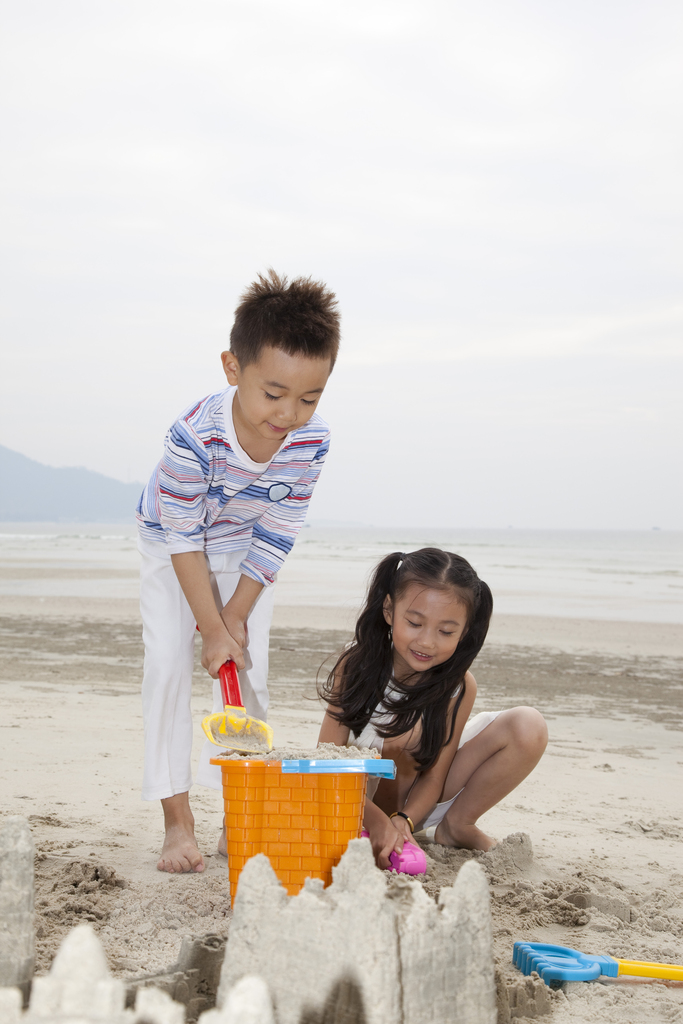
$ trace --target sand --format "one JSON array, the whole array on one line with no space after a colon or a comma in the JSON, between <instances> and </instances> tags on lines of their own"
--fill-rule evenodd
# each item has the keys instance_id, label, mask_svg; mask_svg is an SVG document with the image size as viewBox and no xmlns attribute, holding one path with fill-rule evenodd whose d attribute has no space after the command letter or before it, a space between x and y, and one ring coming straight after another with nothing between
<instances>
[{"instance_id":1,"label":"sand","mask_svg":"<svg viewBox=\"0 0 683 1024\"><path fill-rule=\"evenodd\" d=\"M683 760L683 627L505 616L494 621L490 640L474 668L480 689L475 711L527 703L537 706L550 722L550 746L538 769L523 785L482 820L483 828L503 841L490 855L426 846L429 870L422 883L435 896L470 856L479 859L491 882L494 940L504 1006L555 1022L683 1021L683 991L656 985L583 985L555 995L522 981L510 964L513 940L549 941L630 958L683 962L683 810L680 797ZM76 922L90 919L102 939L114 973L128 979L165 970L177 959L183 935L225 937L230 919L226 861L214 852L221 817L220 794L198 788L192 792L198 839L208 858L203 875L169 876L155 871L160 835L160 808L139 801L142 726L139 693L142 651L135 601L25 598L0 600L1 681L0 686L0 812L27 815L37 843L38 971L46 971L62 936ZM278 608L271 643L272 722L278 748L313 748L322 714L313 686L323 658L329 665L348 637L348 611L337 609ZM193 702L198 752L201 717L210 710L210 680L197 664Z\"/></svg>"},{"instance_id":2,"label":"sand","mask_svg":"<svg viewBox=\"0 0 683 1024\"><path fill-rule=\"evenodd\" d=\"M250 760L263 760L269 762L280 762L286 760L305 760L309 759L326 760L361 759L377 759L381 756L377 750L371 748L352 746L340 746L328 743L306 747L292 745L285 747L275 747L269 752L252 752L247 755L236 751L227 751L223 753L218 753L218 759L233 760L243 760L246 756Z\"/></svg>"}]
</instances>

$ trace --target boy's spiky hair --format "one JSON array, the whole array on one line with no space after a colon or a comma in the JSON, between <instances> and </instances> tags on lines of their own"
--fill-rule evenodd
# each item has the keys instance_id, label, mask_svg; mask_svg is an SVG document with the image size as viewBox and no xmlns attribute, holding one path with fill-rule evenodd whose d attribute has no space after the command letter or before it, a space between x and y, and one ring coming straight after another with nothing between
<instances>
[{"instance_id":1,"label":"boy's spiky hair","mask_svg":"<svg viewBox=\"0 0 683 1024\"><path fill-rule=\"evenodd\" d=\"M310 358L329 358L332 368L336 360L340 337L340 317L336 296L321 282L314 281L309 277L300 277L289 282L286 276L280 276L271 268L266 275L260 274L241 296L230 337L230 346L242 368L258 360L264 347L271 345L291 355L303 355Z\"/></svg>"}]
</instances>

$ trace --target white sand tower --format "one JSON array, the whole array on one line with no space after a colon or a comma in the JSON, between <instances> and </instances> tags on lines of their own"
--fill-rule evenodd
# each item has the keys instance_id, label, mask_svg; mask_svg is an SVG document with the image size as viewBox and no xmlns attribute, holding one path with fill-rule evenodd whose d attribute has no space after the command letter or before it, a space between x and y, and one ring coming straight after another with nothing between
<instances>
[{"instance_id":1,"label":"white sand tower","mask_svg":"<svg viewBox=\"0 0 683 1024\"><path fill-rule=\"evenodd\" d=\"M219 987L217 1008L202 1014L198 1024L299 1024L303 1021L343 1021L347 1024L493 1024L496 1016L488 886L481 868L471 860L462 867L452 888L443 890L437 906L417 882L405 876L389 875L376 868L368 840L353 840L335 871L333 883L325 891L321 880L310 879L301 893L289 898L263 854L251 859L242 872ZM66 936L47 976L34 979L27 1013L22 1012L20 985L25 991L33 969L33 846L26 821L9 818L0 834L0 849L7 855L0 876L1 948L0 1022L13 1024L184 1024L185 1007L157 988L139 988L134 1011L125 1009L125 983L111 976L101 943L90 925L80 925Z\"/></svg>"},{"instance_id":2,"label":"white sand tower","mask_svg":"<svg viewBox=\"0 0 683 1024\"><path fill-rule=\"evenodd\" d=\"M125 992L124 982L111 976L102 946L92 927L86 923L76 927L65 937L55 957L48 975L34 979L29 1006L29 1015L31 1019L57 1020L67 1018L91 1022L100 1021L115 1024L124 1020Z\"/></svg>"},{"instance_id":3,"label":"white sand tower","mask_svg":"<svg viewBox=\"0 0 683 1024\"><path fill-rule=\"evenodd\" d=\"M26 994L33 976L35 957L34 920L34 845L28 823L23 817L11 816L4 819L0 831L0 986L16 986Z\"/></svg>"},{"instance_id":4,"label":"white sand tower","mask_svg":"<svg viewBox=\"0 0 683 1024\"><path fill-rule=\"evenodd\" d=\"M437 906L416 882L405 876L389 876L375 867L368 840L353 840L335 871L332 885L324 891L320 882L311 879L300 894L289 898L262 854L247 862L240 880L218 994L218 1006L226 1010L229 990L244 977L257 975L267 983L278 1024L298 1024L303 1019L336 1018L366 1024L492 1024L496 1019L495 991L488 888L482 869L472 861L463 866L452 888L444 890Z\"/></svg>"}]
</instances>

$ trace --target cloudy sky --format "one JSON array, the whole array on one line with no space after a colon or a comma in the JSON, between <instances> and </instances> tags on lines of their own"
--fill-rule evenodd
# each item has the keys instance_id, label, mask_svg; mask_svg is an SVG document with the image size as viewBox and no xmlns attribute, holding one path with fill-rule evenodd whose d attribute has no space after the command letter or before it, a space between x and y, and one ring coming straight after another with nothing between
<instances>
[{"instance_id":1,"label":"cloudy sky","mask_svg":"<svg viewBox=\"0 0 683 1024\"><path fill-rule=\"evenodd\" d=\"M346 0L342 3L307 0L5 0L2 6L0 145L3 358L0 385L0 443L53 466L82 465L124 480L144 480L158 458L165 428L185 405L223 386L220 364L238 294L260 269L324 278L339 296L344 319L343 353L320 408L334 428L333 450L315 499L313 517L396 525L639 528L683 528L681 474L683 327L681 219L683 168L683 7L667 0Z\"/></svg>"}]
</instances>

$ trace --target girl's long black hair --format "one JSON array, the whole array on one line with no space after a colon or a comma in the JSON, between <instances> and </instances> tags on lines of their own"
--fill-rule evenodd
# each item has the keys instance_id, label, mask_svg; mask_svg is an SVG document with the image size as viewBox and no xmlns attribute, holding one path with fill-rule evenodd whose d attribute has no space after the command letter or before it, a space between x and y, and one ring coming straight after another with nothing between
<instances>
[{"instance_id":1,"label":"girl's long black hair","mask_svg":"<svg viewBox=\"0 0 683 1024\"><path fill-rule=\"evenodd\" d=\"M395 552L385 557L376 568L370 584L365 605L356 625L354 641L340 656L320 692L328 704L331 715L358 737L380 703L394 718L387 724L376 728L381 737L395 737L411 731L421 719L422 726L419 747L411 752L423 772L435 763L443 746L452 738L457 711L465 694L465 676L484 643L493 607L492 592L463 557L437 548L425 548L407 554ZM415 583L430 589L453 590L467 608L467 625L454 653L447 661L401 681L393 680L393 654L391 634L384 617L383 604L388 594L394 607L409 585ZM461 688L452 715L448 715L449 704L459 684ZM335 676L342 681L335 693ZM391 693L384 696L391 679Z\"/></svg>"}]
</instances>

